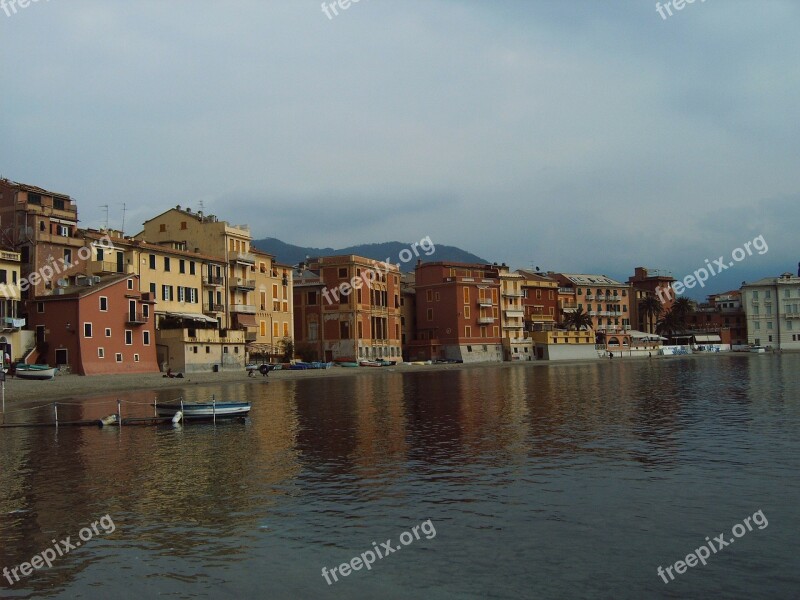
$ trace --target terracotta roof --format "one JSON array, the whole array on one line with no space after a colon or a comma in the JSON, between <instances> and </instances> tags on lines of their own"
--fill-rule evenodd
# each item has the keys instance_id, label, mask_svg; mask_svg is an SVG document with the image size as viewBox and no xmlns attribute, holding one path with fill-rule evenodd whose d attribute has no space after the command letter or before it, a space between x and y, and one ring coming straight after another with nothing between
<instances>
[{"instance_id":1,"label":"terracotta roof","mask_svg":"<svg viewBox=\"0 0 800 600\"><path fill-rule=\"evenodd\" d=\"M60 300L81 298L103 290L127 279L132 278L138 279L137 275L130 274L124 275L114 275L101 277L100 282L92 285L73 285L63 288L64 293L57 295L39 296L35 297L35 301L56 301ZM141 292L136 291L137 294Z\"/></svg>"},{"instance_id":2,"label":"terracotta roof","mask_svg":"<svg viewBox=\"0 0 800 600\"><path fill-rule=\"evenodd\" d=\"M23 183L11 181L12 180L3 180L9 185L13 187L17 187L22 190L49 196L67 199L71 200L70 195L49 191L39 187Z\"/></svg>"}]
</instances>

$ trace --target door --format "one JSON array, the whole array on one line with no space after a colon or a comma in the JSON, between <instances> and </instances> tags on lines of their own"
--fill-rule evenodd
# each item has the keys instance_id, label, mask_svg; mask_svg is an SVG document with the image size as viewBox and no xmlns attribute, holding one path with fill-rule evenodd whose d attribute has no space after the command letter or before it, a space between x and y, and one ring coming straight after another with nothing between
<instances>
[{"instance_id":1,"label":"door","mask_svg":"<svg viewBox=\"0 0 800 600\"><path fill-rule=\"evenodd\" d=\"M123 273L124 271L124 254L121 252L117 252L116 257L116 267L117 273Z\"/></svg>"},{"instance_id":2,"label":"door","mask_svg":"<svg viewBox=\"0 0 800 600\"><path fill-rule=\"evenodd\" d=\"M55 360L56 366L68 365L68 349L55 349Z\"/></svg>"},{"instance_id":3,"label":"door","mask_svg":"<svg viewBox=\"0 0 800 600\"><path fill-rule=\"evenodd\" d=\"M133 323L137 322L136 315L136 301L134 300L129 300L129 323Z\"/></svg>"}]
</instances>

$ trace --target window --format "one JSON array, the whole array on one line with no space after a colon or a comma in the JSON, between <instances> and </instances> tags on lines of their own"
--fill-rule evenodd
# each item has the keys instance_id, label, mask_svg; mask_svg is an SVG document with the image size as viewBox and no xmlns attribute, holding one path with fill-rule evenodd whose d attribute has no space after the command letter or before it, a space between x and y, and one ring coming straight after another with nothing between
<instances>
[{"instance_id":1,"label":"window","mask_svg":"<svg viewBox=\"0 0 800 600\"><path fill-rule=\"evenodd\" d=\"M433 300L433 291L431 290L427 290L426 295L426 301L428 302L432 302Z\"/></svg>"},{"instance_id":2,"label":"window","mask_svg":"<svg viewBox=\"0 0 800 600\"><path fill-rule=\"evenodd\" d=\"M469 288L465 287L463 291L464 303L465 304L469 304L470 300L470 295Z\"/></svg>"},{"instance_id":3,"label":"window","mask_svg":"<svg viewBox=\"0 0 800 600\"><path fill-rule=\"evenodd\" d=\"M133 341L132 330L125 330L125 345L129 346L133 344Z\"/></svg>"},{"instance_id":4,"label":"window","mask_svg":"<svg viewBox=\"0 0 800 600\"><path fill-rule=\"evenodd\" d=\"M307 305L316 305L317 303L317 295L316 291L311 291L307 293Z\"/></svg>"},{"instance_id":5,"label":"window","mask_svg":"<svg viewBox=\"0 0 800 600\"><path fill-rule=\"evenodd\" d=\"M105 356L104 348L103 347L99 347L98 350L98 358L103 359Z\"/></svg>"},{"instance_id":6,"label":"window","mask_svg":"<svg viewBox=\"0 0 800 600\"><path fill-rule=\"evenodd\" d=\"M467 352L471 353L472 351L472 347L473 346L469 345L467 347Z\"/></svg>"},{"instance_id":7,"label":"window","mask_svg":"<svg viewBox=\"0 0 800 600\"><path fill-rule=\"evenodd\" d=\"M164 271L166 272L170 272L170 259L169 257L165 257L163 258L164 266Z\"/></svg>"},{"instance_id":8,"label":"window","mask_svg":"<svg viewBox=\"0 0 800 600\"><path fill-rule=\"evenodd\" d=\"M162 288L162 301L173 301L173 286L163 285Z\"/></svg>"},{"instance_id":9,"label":"window","mask_svg":"<svg viewBox=\"0 0 800 600\"><path fill-rule=\"evenodd\" d=\"M182 221L180 224L180 228L181 230L185 230L189 227L188 226L186 221Z\"/></svg>"},{"instance_id":10,"label":"window","mask_svg":"<svg viewBox=\"0 0 800 600\"><path fill-rule=\"evenodd\" d=\"M100 311L105 312L109 311L108 310L108 298L103 296L102 295L99 299L99 307Z\"/></svg>"},{"instance_id":11,"label":"window","mask_svg":"<svg viewBox=\"0 0 800 600\"><path fill-rule=\"evenodd\" d=\"M465 326L465 336L466 338L470 338L471 336L471 327L469 326Z\"/></svg>"},{"instance_id":12,"label":"window","mask_svg":"<svg viewBox=\"0 0 800 600\"><path fill-rule=\"evenodd\" d=\"M190 261L189 264L189 271L190 275L195 275L196 273L196 265L194 261Z\"/></svg>"},{"instance_id":13,"label":"window","mask_svg":"<svg viewBox=\"0 0 800 600\"><path fill-rule=\"evenodd\" d=\"M339 268L338 271L338 277L341 278L347 278L347 268Z\"/></svg>"},{"instance_id":14,"label":"window","mask_svg":"<svg viewBox=\"0 0 800 600\"><path fill-rule=\"evenodd\" d=\"M435 299L437 302L440 301L440 294L437 290L437 292L435 292Z\"/></svg>"},{"instance_id":15,"label":"window","mask_svg":"<svg viewBox=\"0 0 800 600\"><path fill-rule=\"evenodd\" d=\"M210 354L210 346L205 346L205 350L206 354Z\"/></svg>"},{"instance_id":16,"label":"window","mask_svg":"<svg viewBox=\"0 0 800 600\"><path fill-rule=\"evenodd\" d=\"M185 274L185 260L181 259L179 261L179 273L184 274Z\"/></svg>"},{"instance_id":17,"label":"window","mask_svg":"<svg viewBox=\"0 0 800 600\"><path fill-rule=\"evenodd\" d=\"M752 299L754 300L758 300L759 298L759 293L757 290L752 292Z\"/></svg>"},{"instance_id":18,"label":"window","mask_svg":"<svg viewBox=\"0 0 800 600\"><path fill-rule=\"evenodd\" d=\"M140 356L139 354L135 354L133 355L134 359L134 362L140 362Z\"/></svg>"},{"instance_id":19,"label":"window","mask_svg":"<svg viewBox=\"0 0 800 600\"><path fill-rule=\"evenodd\" d=\"M184 290L185 288L181 286L177 286L178 298L178 302L184 302L185 300Z\"/></svg>"},{"instance_id":20,"label":"window","mask_svg":"<svg viewBox=\"0 0 800 600\"><path fill-rule=\"evenodd\" d=\"M149 286L149 290L151 294L153 299L155 298L156 294L156 284L154 283L150 283Z\"/></svg>"},{"instance_id":21,"label":"window","mask_svg":"<svg viewBox=\"0 0 800 600\"><path fill-rule=\"evenodd\" d=\"M771 290L765 290L765 299L770 299L771 297Z\"/></svg>"},{"instance_id":22,"label":"window","mask_svg":"<svg viewBox=\"0 0 800 600\"><path fill-rule=\"evenodd\" d=\"M86 322L88 323L84 323L84 337L87 338L91 338L92 336L92 323Z\"/></svg>"},{"instance_id":23,"label":"window","mask_svg":"<svg viewBox=\"0 0 800 600\"><path fill-rule=\"evenodd\" d=\"M151 253L148 257L149 261L149 268L153 270L156 269L156 256L152 254Z\"/></svg>"},{"instance_id":24,"label":"window","mask_svg":"<svg viewBox=\"0 0 800 600\"><path fill-rule=\"evenodd\" d=\"M279 337L279 326L277 322L274 322L273 325L273 337Z\"/></svg>"},{"instance_id":25,"label":"window","mask_svg":"<svg viewBox=\"0 0 800 600\"><path fill-rule=\"evenodd\" d=\"M45 312L44 303L42 302L37 302L37 312L39 313L43 313Z\"/></svg>"},{"instance_id":26,"label":"window","mask_svg":"<svg viewBox=\"0 0 800 600\"><path fill-rule=\"evenodd\" d=\"M536 292L536 297L537 299L541 299L542 295L542 291L541 289L537 289Z\"/></svg>"},{"instance_id":27,"label":"window","mask_svg":"<svg viewBox=\"0 0 800 600\"><path fill-rule=\"evenodd\" d=\"M223 348L223 352L224 354L228 354L229 352L228 346L224 346Z\"/></svg>"},{"instance_id":28,"label":"window","mask_svg":"<svg viewBox=\"0 0 800 600\"><path fill-rule=\"evenodd\" d=\"M5 269L0 269L0 284L6 284L7 282L7 270Z\"/></svg>"},{"instance_id":29,"label":"window","mask_svg":"<svg viewBox=\"0 0 800 600\"><path fill-rule=\"evenodd\" d=\"M123 357L122 353L116 353L115 355L115 359L117 363L122 363L123 361Z\"/></svg>"},{"instance_id":30,"label":"window","mask_svg":"<svg viewBox=\"0 0 800 600\"><path fill-rule=\"evenodd\" d=\"M773 322L767 322L767 328L768 330L772 330L773 328Z\"/></svg>"},{"instance_id":31,"label":"window","mask_svg":"<svg viewBox=\"0 0 800 600\"><path fill-rule=\"evenodd\" d=\"M466 319L470 319L470 308L469 306L465 306L464 309L464 318Z\"/></svg>"},{"instance_id":32,"label":"window","mask_svg":"<svg viewBox=\"0 0 800 600\"><path fill-rule=\"evenodd\" d=\"M429 308L428 310L427 308L427 320L429 321L433 321L433 309Z\"/></svg>"},{"instance_id":33,"label":"window","mask_svg":"<svg viewBox=\"0 0 800 600\"><path fill-rule=\"evenodd\" d=\"M149 318L149 312L150 306L147 304L143 304L142 307L142 314L145 319Z\"/></svg>"},{"instance_id":34,"label":"window","mask_svg":"<svg viewBox=\"0 0 800 600\"><path fill-rule=\"evenodd\" d=\"M340 339L351 339L350 327L350 323L347 321L340 321Z\"/></svg>"},{"instance_id":35,"label":"window","mask_svg":"<svg viewBox=\"0 0 800 600\"><path fill-rule=\"evenodd\" d=\"M150 345L150 332L148 331L143 331L143 345L148 346Z\"/></svg>"},{"instance_id":36,"label":"window","mask_svg":"<svg viewBox=\"0 0 800 600\"><path fill-rule=\"evenodd\" d=\"M133 286L134 280L132 279L128 279L127 282L127 289L129 290L133 290Z\"/></svg>"},{"instance_id":37,"label":"window","mask_svg":"<svg viewBox=\"0 0 800 600\"><path fill-rule=\"evenodd\" d=\"M109 339L112 335L112 331L111 328L105 328L105 337L109 337Z\"/></svg>"},{"instance_id":38,"label":"window","mask_svg":"<svg viewBox=\"0 0 800 600\"><path fill-rule=\"evenodd\" d=\"M65 266L70 266L72 263L71 259L72 255L72 253L71 249L64 249L63 253L64 255L64 261L63 261Z\"/></svg>"},{"instance_id":39,"label":"window","mask_svg":"<svg viewBox=\"0 0 800 600\"><path fill-rule=\"evenodd\" d=\"M284 322L283 327L283 336L285 337L289 336L289 327L288 323Z\"/></svg>"}]
</instances>

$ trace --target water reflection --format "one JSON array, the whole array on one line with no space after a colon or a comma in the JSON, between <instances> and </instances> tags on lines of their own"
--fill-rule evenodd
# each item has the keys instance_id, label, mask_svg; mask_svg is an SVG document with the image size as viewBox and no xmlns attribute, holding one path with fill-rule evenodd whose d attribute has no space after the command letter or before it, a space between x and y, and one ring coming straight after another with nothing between
<instances>
[{"instance_id":1,"label":"water reflection","mask_svg":"<svg viewBox=\"0 0 800 600\"><path fill-rule=\"evenodd\" d=\"M548 523L548 544L586 545L570 536L580 524L586 537L608 531L591 529L572 503L591 502L585 490L603 485L614 472L627 469L614 485L633 485L637 494L648 495L645 483L679 476L687 466L705 461L719 469L747 464L754 456L737 450L744 429L773 432L783 452L792 447L791 425L799 422L797 402L790 397L800 356L729 356L690 360L616 361L568 365L513 365L402 374L388 371L362 376L188 387L180 392L186 400L248 399L254 406L247 422L152 427L0 429L0 566L14 566L108 513L118 526L114 535L93 539L86 547L12 587L9 595L73 593L91 586L91 573L113 569L115 578L133 585L137 574L180 581L217 582L206 570L234 568L281 542L286 552L303 554L308 547L349 547L352 531L397 521L387 516L400 509L417 523L435 510L457 536L457 521L472 536L509 527L506 536L540 518ZM116 411L117 398L123 399L125 416L152 415L152 401L173 401L179 392L171 390L108 396L62 406L58 416L67 419L96 419ZM467 559L471 546L453 550L449 560ZM22 418L45 421L50 415L33 411ZM263 571L277 577L276 567L262 566ZM280 575L305 579L301 572Z\"/></svg>"}]
</instances>

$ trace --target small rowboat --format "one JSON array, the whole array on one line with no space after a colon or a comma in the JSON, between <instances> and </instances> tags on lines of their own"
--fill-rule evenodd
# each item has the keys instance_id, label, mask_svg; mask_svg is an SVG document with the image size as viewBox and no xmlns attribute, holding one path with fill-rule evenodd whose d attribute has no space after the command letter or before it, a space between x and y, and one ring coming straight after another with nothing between
<instances>
[{"instance_id":1,"label":"small rowboat","mask_svg":"<svg viewBox=\"0 0 800 600\"><path fill-rule=\"evenodd\" d=\"M336 363L341 367L343 367L354 368L359 366L357 362L353 362L345 361L347 362L342 362Z\"/></svg>"},{"instance_id":2,"label":"small rowboat","mask_svg":"<svg viewBox=\"0 0 800 600\"><path fill-rule=\"evenodd\" d=\"M361 367L379 367L384 366L378 361L367 360L363 360L359 363Z\"/></svg>"},{"instance_id":3,"label":"small rowboat","mask_svg":"<svg viewBox=\"0 0 800 600\"><path fill-rule=\"evenodd\" d=\"M214 403L210 402L200 403L178 403L172 402L164 404L157 404L156 409L158 416L173 416L178 412L183 411L183 416L189 418L220 418L241 417L248 416L252 405L248 402L224 402Z\"/></svg>"},{"instance_id":4,"label":"small rowboat","mask_svg":"<svg viewBox=\"0 0 800 600\"><path fill-rule=\"evenodd\" d=\"M30 365L21 363L15 366L15 376L20 379L37 380L49 380L53 379L58 369L47 365Z\"/></svg>"}]
</instances>

